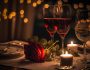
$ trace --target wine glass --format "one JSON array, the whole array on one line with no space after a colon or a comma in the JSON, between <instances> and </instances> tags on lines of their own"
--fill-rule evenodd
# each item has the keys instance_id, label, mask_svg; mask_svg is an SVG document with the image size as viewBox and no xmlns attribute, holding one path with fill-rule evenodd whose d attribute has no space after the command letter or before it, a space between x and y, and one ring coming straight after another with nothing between
<instances>
[{"instance_id":1,"label":"wine glass","mask_svg":"<svg viewBox=\"0 0 90 70\"><path fill-rule=\"evenodd\" d=\"M61 1L62 0L59 0L55 6L54 7L54 12L53 10L54 14L54 21L55 19L57 26L58 24L58 28L57 33L58 33L62 40L62 53L64 53L64 41L65 37L70 29L71 20L72 14L72 9L70 5L63 5Z\"/></svg>"},{"instance_id":2,"label":"wine glass","mask_svg":"<svg viewBox=\"0 0 90 70\"><path fill-rule=\"evenodd\" d=\"M54 34L55 34L57 30L57 26L54 25L54 26L46 24L43 26L47 29L46 30L49 34L51 38L51 41L54 41Z\"/></svg>"},{"instance_id":3,"label":"wine glass","mask_svg":"<svg viewBox=\"0 0 90 70\"><path fill-rule=\"evenodd\" d=\"M77 17L78 21L75 27L75 33L77 37L81 42L82 40L83 46L83 55L84 53L83 59L83 63L85 63L85 67L83 68L86 68L87 63L86 65L87 61L87 52L86 47L87 47L86 43L89 39L90 41L90 19L88 13L90 13L88 10L79 10L77 13Z\"/></svg>"},{"instance_id":4,"label":"wine glass","mask_svg":"<svg viewBox=\"0 0 90 70\"><path fill-rule=\"evenodd\" d=\"M54 21L53 18L53 13L54 5L51 5L47 8L44 7L43 10L43 14L44 24L45 22L44 26L46 30L49 34L51 38L52 41L54 41L54 34L55 34L57 30L57 26L56 26Z\"/></svg>"}]
</instances>

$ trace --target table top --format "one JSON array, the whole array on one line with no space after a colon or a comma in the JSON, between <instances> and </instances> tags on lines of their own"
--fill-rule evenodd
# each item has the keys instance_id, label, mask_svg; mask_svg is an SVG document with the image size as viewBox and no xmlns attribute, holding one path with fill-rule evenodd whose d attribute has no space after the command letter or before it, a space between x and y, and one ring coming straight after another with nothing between
<instances>
[{"instance_id":1,"label":"table top","mask_svg":"<svg viewBox=\"0 0 90 70\"><path fill-rule=\"evenodd\" d=\"M9 60L4 59L0 60L0 65L10 66L14 67L23 68L31 70L58 70L56 69L60 66L60 62L56 63L58 62L52 61L46 61L42 63L33 63L27 60L26 60L24 56L22 56L22 57L14 59L7 59ZM71 70L82 70L80 69L84 66L81 65L83 65L81 61L79 61L80 57L74 57L73 66L75 67ZM78 60L78 61L77 62L77 60Z\"/></svg>"}]
</instances>

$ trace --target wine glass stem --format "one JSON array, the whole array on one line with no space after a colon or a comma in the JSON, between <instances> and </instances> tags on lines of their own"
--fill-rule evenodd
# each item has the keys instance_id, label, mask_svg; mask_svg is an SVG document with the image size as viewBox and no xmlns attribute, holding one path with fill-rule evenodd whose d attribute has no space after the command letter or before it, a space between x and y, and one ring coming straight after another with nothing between
<instances>
[{"instance_id":1,"label":"wine glass stem","mask_svg":"<svg viewBox=\"0 0 90 70\"><path fill-rule=\"evenodd\" d=\"M87 56L86 47L86 43L83 43L84 49L84 61L85 67L84 68L88 67L87 66L86 64L87 62Z\"/></svg>"},{"instance_id":2,"label":"wine glass stem","mask_svg":"<svg viewBox=\"0 0 90 70\"><path fill-rule=\"evenodd\" d=\"M84 57L86 61L86 46L85 48L86 44L87 43L83 43L84 49Z\"/></svg>"},{"instance_id":3,"label":"wine glass stem","mask_svg":"<svg viewBox=\"0 0 90 70\"><path fill-rule=\"evenodd\" d=\"M62 53L64 53L64 38L62 38Z\"/></svg>"},{"instance_id":4,"label":"wine glass stem","mask_svg":"<svg viewBox=\"0 0 90 70\"><path fill-rule=\"evenodd\" d=\"M51 41L54 41L54 35L51 36Z\"/></svg>"}]
</instances>

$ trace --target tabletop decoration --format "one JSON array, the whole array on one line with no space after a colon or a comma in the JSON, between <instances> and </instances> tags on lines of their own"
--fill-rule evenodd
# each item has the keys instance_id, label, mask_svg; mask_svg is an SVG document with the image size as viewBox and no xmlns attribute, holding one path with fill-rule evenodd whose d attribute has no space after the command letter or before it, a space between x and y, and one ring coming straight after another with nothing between
<instances>
[{"instance_id":1,"label":"tabletop decoration","mask_svg":"<svg viewBox=\"0 0 90 70\"><path fill-rule=\"evenodd\" d=\"M70 44L67 44L67 48L68 52L72 53L70 54L73 54L73 56L76 56L74 57L79 56L78 52L78 47L81 45L77 44L75 44L72 40Z\"/></svg>"},{"instance_id":2,"label":"tabletop decoration","mask_svg":"<svg viewBox=\"0 0 90 70\"><path fill-rule=\"evenodd\" d=\"M27 45L25 45L27 46L23 48L27 50L25 50L26 57L26 59L29 54L30 59L29 57L30 61L31 59L30 55L31 56L32 54L33 56L35 52L35 57L38 56L39 56L39 54L38 51L39 53L38 49L39 49L41 50L40 53L41 54L40 57L43 55L43 60L46 61L51 61L56 57L54 56L59 56L60 54L59 48L60 50L58 43L58 41L55 41L55 42L51 40L49 40L49 41L43 38L44 39L41 39L37 36L33 36L33 37L29 39L31 40L27 41L31 44ZM35 63L38 59L36 57L37 60L35 60ZM33 44L32 45L32 43L33 43ZM37 47L38 47L38 48L37 49ZM31 51L30 52L30 50L31 50ZM33 50L35 51L32 51ZM42 53L43 53L44 54L42 54ZM41 60L42 59L40 59L40 60ZM41 48L40 48L40 47L41 47ZM42 50L41 49L42 48Z\"/></svg>"},{"instance_id":3,"label":"tabletop decoration","mask_svg":"<svg viewBox=\"0 0 90 70\"><path fill-rule=\"evenodd\" d=\"M77 47L78 49L79 44L74 44L74 42L72 40L70 44L67 44L67 47L70 51L77 52Z\"/></svg>"},{"instance_id":4,"label":"tabletop decoration","mask_svg":"<svg viewBox=\"0 0 90 70\"><path fill-rule=\"evenodd\" d=\"M24 46L24 48L25 58L31 61L36 62L43 62L45 57L44 48L42 47L43 46L35 42L29 41L29 44Z\"/></svg>"},{"instance_id":5,"label":"tabletop decoration","mask_svg":"<svg viewBox=\"0 0 90 70\"><path fill-rule=\"evenodd\" d=\"M60 64L60 68L64 69L68 69L72 68L73 64L73 55L69 53L66 51L66 52L60 55L60 61L61 59Z\"/></svg>"}]
</instances>

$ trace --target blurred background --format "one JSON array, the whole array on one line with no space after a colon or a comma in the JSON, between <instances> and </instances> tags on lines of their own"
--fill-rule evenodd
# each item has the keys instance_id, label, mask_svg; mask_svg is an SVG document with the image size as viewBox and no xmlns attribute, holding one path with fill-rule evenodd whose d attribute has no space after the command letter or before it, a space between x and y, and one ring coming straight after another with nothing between
<instances>
[{"instance_id":1,"label":"blurred background","mask_svg":"<svg viewBox=\"0 0 90 70\"><path fill-rule=\"evenodd\" d=\"M42 25L44 24L43 17L43 7L47 8L49 5L53 5L56 4L57 0L0 0L0 42L5 42L13 40L20 40L25 41L29 40L32 36L36 36L40 38L44 38L48 40L50 40L50 37L48 33ZM73 40L77 43L78 41L78 43L82 43L82 42L78 40L75 34L74 28L76 24L77 20L76 22L76 10L80 9L84 9L85 10L90 9L90 0L62 0L63 4L67 4L71 5L71 6L73 9L74 16L72 17L73 19L72 21L73 25L72 25L70 30L65 39L65 43L70 42L68 41ZM55 33L55 37L54 35L55 40L61 40L57 33Z\"/></svg>"}]
</instances>

